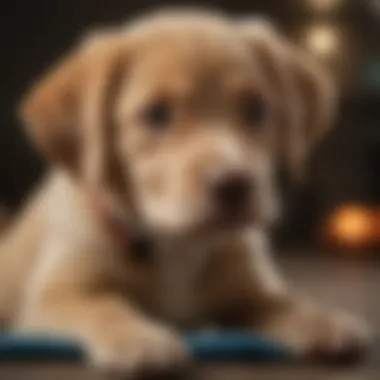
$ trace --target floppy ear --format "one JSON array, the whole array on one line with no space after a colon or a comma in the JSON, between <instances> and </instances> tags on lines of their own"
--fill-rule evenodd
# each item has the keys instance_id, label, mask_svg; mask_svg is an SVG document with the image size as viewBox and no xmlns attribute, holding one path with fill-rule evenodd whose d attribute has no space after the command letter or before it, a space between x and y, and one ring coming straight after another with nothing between
<instances>
[{"instance_id":1,"label":"floppy ear","mask_svg":"<svg viewBox=\"0 0 380 380\"><path fill-rule=\"evenodd\" d=\"M56 165L60 165L73 171L79 171L82 165L87 165L81 158L87 159L88 163L96 161L92 166L101 165L105 158L104 134L110 135L102 124L107 124L109 116L110 98L114 96L121 72L124 68L125 48L125 39L109 34L97 34L88 38L35 85L27 95L20 108L21 116L32 140L43 155Z\"/></svg>"},{"instance_id":2,"label":"floppy ear","mask_svg":"<svg viewBox=\"0 0 380 380\"><path fill-rule=\"evenodd\" d=\"M275 142L279 159L286 164L286 168L293 178L298 179L302 177L305 160L327 130L331 127L335 113L337 96L334 84L327 71L317 59L308 55L281 36L270 23L260 20L241 23L241 28L245 37L248 41L270 88L275 107Z\"/></svg>"}]
</instances>

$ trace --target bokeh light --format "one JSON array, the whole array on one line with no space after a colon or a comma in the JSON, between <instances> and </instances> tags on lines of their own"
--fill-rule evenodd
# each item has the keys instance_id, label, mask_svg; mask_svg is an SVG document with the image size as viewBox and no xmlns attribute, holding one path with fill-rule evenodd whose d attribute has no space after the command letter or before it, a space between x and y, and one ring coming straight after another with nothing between
<instances>
[{"instance_id":1,"label":"bokeh light","mask_svg":"<svg viewBox=\"0 0 380 380\"><path fill-rule=\"evenodd\" d=\"M339 208L330 218L327 227L327 232L329 236L329 239L339 246L352 249L362 249L367 248L374 243L376 236L376 227L375 214L372 210L360 205L349 205Z\"/></svg>"},{"instance_id":2,"label":"bokeh light","mask_svg":"<svg viewBox=\"0 0 380 380\"><path fill-rule=\"evenodd\" d=\"M320 56L325 57L333 55L339 50L341 45L340 36L339 32L332 25L324 24L317 24L307 29L305 33L303 38L305 46L313 53Z\"/></svg>"},{"instance_id":3,"label":"bokeh light","mask_svg":"<svg viewBox=\"0 0 380 380\"><path fill-rule=\"evenodd\" d=\"M307 0L305 3L309 5L310 10L320 13L327 13L338 10L341 7L345 0Z\"/></svg>"}]
</instances>

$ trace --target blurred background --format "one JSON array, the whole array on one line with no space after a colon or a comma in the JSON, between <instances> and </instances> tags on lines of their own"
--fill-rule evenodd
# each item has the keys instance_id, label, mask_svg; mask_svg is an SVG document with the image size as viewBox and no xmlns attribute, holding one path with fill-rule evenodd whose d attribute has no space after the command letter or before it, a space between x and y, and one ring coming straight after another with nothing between
<instances>
[{"instance_id":1,"label":"blurred background","mask_svg":"<svg viewBox=\"0 0 380 380\"><path fill-rule=\"evenodd\" d=\"M0 198L10 209L17 207L43 171L43 166L26 141L15 113L16 106L23 92L31 81L68 49L81 34L95 27L124 21L142 12L164 5L199 5L223 10L234 15L259 14L273 19L285 34L325 62L332 70L341 90L340 112L334 130L314 153L309 162L309 176L302 186L295 187L286 180L280 180L285 206L284 217L272 234L279 246L293 250L300 247L319 248L348 251L352 253L374 252L379 249L380 237L380 111L380 0L249 0L181 2L117 0L43 0L26 1L15 0L3 2L0 15L1 41L0 76Z\"/></svg>"}]
</instances>

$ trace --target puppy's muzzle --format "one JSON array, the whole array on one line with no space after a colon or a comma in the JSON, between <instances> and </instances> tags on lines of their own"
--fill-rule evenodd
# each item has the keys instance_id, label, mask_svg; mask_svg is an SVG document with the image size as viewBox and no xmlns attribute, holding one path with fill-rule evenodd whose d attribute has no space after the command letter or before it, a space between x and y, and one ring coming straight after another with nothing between
<instances>
[{"instance_id":1,"label":"puppy's muzzle","mask_svg":"<svg viewBox=\"0 0 380 380\"><path fill-rule=\"evenodd\" d=\"M211 195L215 206L219 213L224 216L240 216L246 213L249 208L252 201L254 190L254 184L252 179L249 174L242 171L226 171L214 177L210 184Z\"/></svg>"}]
</instances>

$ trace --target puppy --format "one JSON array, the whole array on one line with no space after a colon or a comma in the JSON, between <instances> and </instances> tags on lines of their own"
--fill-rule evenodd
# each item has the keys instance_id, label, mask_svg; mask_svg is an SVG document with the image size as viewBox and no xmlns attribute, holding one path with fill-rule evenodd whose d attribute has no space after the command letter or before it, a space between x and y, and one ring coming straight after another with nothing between
<instances>
[{"instance_id":1,"label":"puppy","mask_svg":"<svg viewBox=\"0 0 380 380\"><path fill-rule=\"evenodd\" d=\"M21 113L31 139L50 164L51 169L18 217L3 235L0 246L0 313L8 328L18 332L49 333L77 339L85 346L89 362L99 367L134 375L148 370L154 373L183 365L189 357L179 331L194 326L238 326L261 332L288 345L301 356L322 354L335 357L358 351L366 345L368 333L361 323L343 313L321 308L287 285L277 272L268 252L265 232L276 216L278 209L273 178L276 166L281 160L294 178L300 178L305 157L331 124L335 100L334 88L323 68L285 40L269 25L259 20L236 21L211 12L169 12L151 15L119 29L102 31L88 37L31 89L21 107Z\"/></svg>"}]
</instances>

